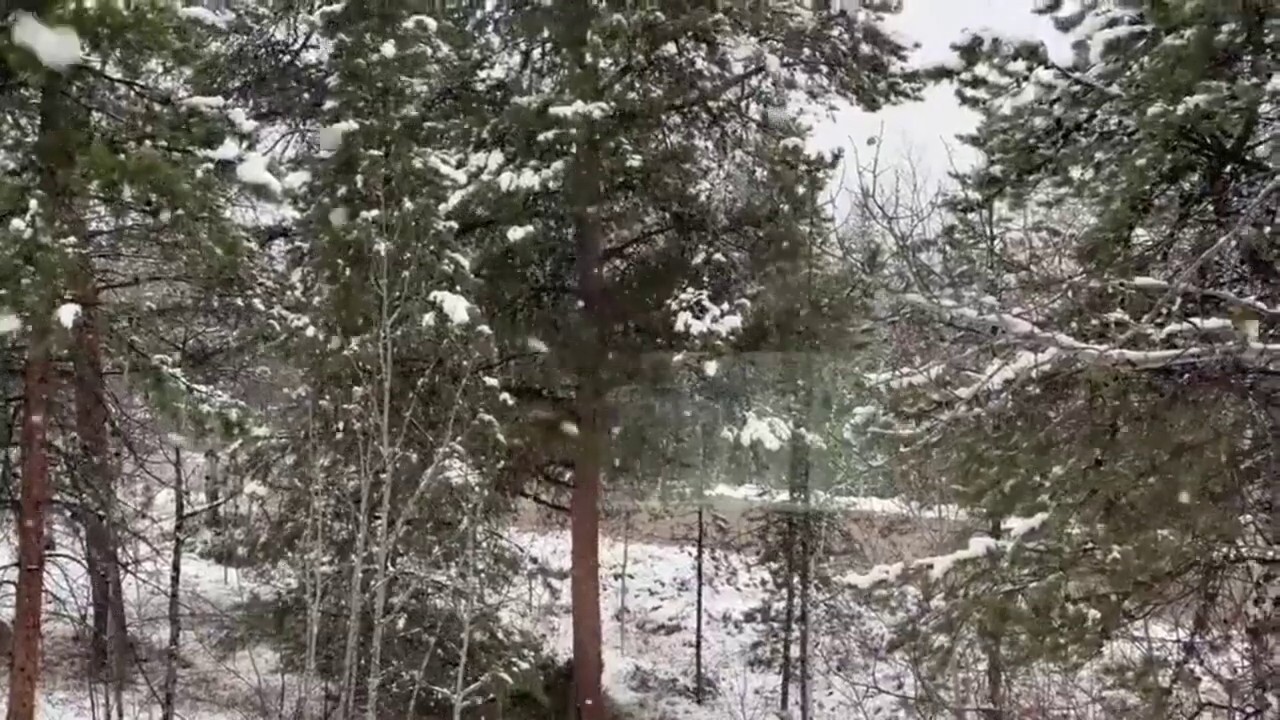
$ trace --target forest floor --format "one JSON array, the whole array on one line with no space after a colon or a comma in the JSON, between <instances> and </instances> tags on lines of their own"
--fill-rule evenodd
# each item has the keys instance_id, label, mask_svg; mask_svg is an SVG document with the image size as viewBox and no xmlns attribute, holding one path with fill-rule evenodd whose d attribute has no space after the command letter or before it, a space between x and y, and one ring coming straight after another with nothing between
<instances>
[{"instance_id":1,"label":"forest floor","mask_svg":"<svg viewBox=\"0 0 1280 720\"><path fill-rule=\"evenodd\" d=\"M703 705L694 701L695 560L693 512L633 512L629 519L612 515L604 520L600 555L608 694L642 720L766 720L777 703L777 672L752 667L752 648L763 639L757 617L769 583L746 532L752 521L752 504L733 498L716 498L711 507L720 519L708 535L704 594L703 669L707 690ZM248 644L237 635L237 608L273 590L230 568L190 555L184 560L182 600L183 644L179 675L178 718L216 720L286 717L302 691L299 679L283 671L278 654L266 644ZM100 689L91 693L85 670L86 644L77 632L87 614L87 582L70 536L50 559L48 572L46 666L41 717L47 720L83 720L104 717ZM133 681L124 699L126 719L159 719L167 623L168 548L160 516L154 539L139 538L128 551L133 561L126 584L131 631L139 652ZM572 645L567 579L570 541L558 518L528 510L520 513L510 536L529 562L553 570L550 584L528 583L528 591L513 619L543 636L554 653L567 657ZM867 690L883 679L831 669L849 667L849 658L834 653L813 658L814 718L895 717L893 697ZM850 565L865 565L931 542L914 519L906 524L882 512L847 512L843 525L859 539L843 548ZM11 617L13 566L8 567L0 595L0 614ZM869 620L865 633L879 632ZM0 555L12 555L13 547L4 547Z\"/></svg>"},{"instance_id":2,"label":"forest floor","mask_svg":"<svg viewBox=\"0 0 1280 720\"><path fill-rule=\"evenodd\" d=\"M967 527L954 513L944 510L904 511L886 501L870 498L855 498L866 501L852 508L834 505L824 508L826 517L831 521L825 540L824 552L857 565L879 564L928 554L960 538L967 537ZM644 504L625 509L609 509L601 518L600 530L602 537L615 541L670 546L692 547L696 545L698 526L696 505ZM754 500L726 494L710 497L703 506L704 542L716 550L751 554L759 551L759 527L769 506ZM526 532L550 532L568 530L568 515L526 502L518 508L514 528Z\"/></svg>"}]
</instances>

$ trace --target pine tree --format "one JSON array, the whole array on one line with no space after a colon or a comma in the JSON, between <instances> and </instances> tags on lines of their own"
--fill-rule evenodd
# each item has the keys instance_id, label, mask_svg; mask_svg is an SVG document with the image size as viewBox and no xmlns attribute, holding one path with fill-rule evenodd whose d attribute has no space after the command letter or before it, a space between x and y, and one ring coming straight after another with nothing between
<instances>
[{"instance_id":1,"label":"pine tree","mask_svg":"<svg viewBox=\"0 0 1280 720\"><path fill-rule=\"evenodd\" d=\"M51 4L37 16L15 14L5 55L4 119L0 139L13 171L6 174L0 197L5 266L12 268L1 304L19 311L39 367L69 354L76 379L69 404L55 386L35 384L24 395L33 408L47 403L47 411L28 415L61 419L65 405L74 405L74 421L49 422L48 442L68 480L44 485L45 504L54 500L85 528L93 612L94 666L109 679L108 715L120 715L122 690L130 665L119 553L120 515L115 506L118 465L112 432L132 398L167 389L169 402L158 401L153 408L176 419L181 408L214 407L175 365L187 359L162 356L149 332L169 311L190 312L192 295L233 291L238 272L248 264L240 230L227 219L230 199L239 193L235 180L214 172L205 144L243 130L248 121L231 114L220 118L211 87L199 87L202 68L220 63L219 46L184 15L158 6L125 13L111 4L67 7ZM34 684L16 683L11 712L29 712ZM120 404L108 402L107 375L121 369ZM22 645L26 659L38 658L32 636L26 632ZM23 460L41 465L37 446ZM31 515L30 529L43 528L43 519ZM48 369L30 376L53 381ZM49 30L43 22L66 23ZM39 614L39 604L22 612Z\"/></svg>"},{"instance_id":2,"label":"pine tree","mask_svg":"<svg viewBox=\"0 0 1280 720\"><path fill-rule=\"evenodd\" d=\"M622 10L572 3L514 11L496 21L504 63L520 70L505 86L494 87L493 116L482 136L488 160L475 188L455 205L461 226L496 222L498 239L478 266L488 277L496 326L509 338L530 330L551 349L543 368L557 370L553 395L573 399L568 420L579 443L574 456L575 663L579 707L585 713L600 713L595 514L602 466L607 466L607 427L601 422L613 388L634 382L644 367L636 359L646 351L674 352L736 328L755 273L785 249L773 230L810 211L771 197L745 197L738 191L745 181L788 193L801 185L811 163L798 148L794 124L786 120L788 99L806 95L819 101L842 96L872 108L909 93L912 87L896 66L903 52L872 25L791 8ZM574 323L575 305L585 313Z\"/></svg>"},{"instance_id":3,"label":"pine tree","mask_svg":"<svg viewBox=\"0 0 1280 720\"><path fill-rule=\"evenodd\" d=\"M292 388L271 400L271 416L290 419L271 440L246 447L236 464L266 487L274 518L265 526L246 516L232 519L260 572L292 571L282 610L298 609L277 632L309 680L336 686L339 715L376 717L392 708L460 713L502 694L521 669L531 668L528 639L499 619L509 600L500 591L518 569L496 526L505 501L492 484L507 441L499 370L510 360L499 354L494 331L476 301L475 248L468 232L444 216L448 200L466 181L467 147L474 141L476 36L466 28L469 17L427 16L409 2L343 8L317 18L326 53L306 71L318 73L325 98L316 116L295 119L315 140L280 160L298 218L287 228L281 267L267 286L277 333L270 351ZM340 577L330 574L335 562L347 565Z\"/></svg>"},{"instance_id":4,"label":"pine tree","mask_svg":"<svg viewBox=\"0 0 1280 720\"><path fill-rule=\"evenodd\" d=\"M1267 557L1275 548L1275 392L1270 379L1276 271L1270 225L1274 217L1276 92L1268 69L1277 41L1274 11L1264 4L1174 3L1052 4L1062 30L1076 39L1074 58L1052 58L1038 45L975 36L958 48L967 69L958 75L961 98L982 113L983 123L969 141L985 158L962 182L950 205L950 225L911 261L928 270L894 295L946 349L901 374L934 379L897 396L897 430L916 435L943 466L982 537L970 544L967 557L988 558L934 581L954 601L923 627L948 629L982 645L989 671L984 706L1007 718L1018 695L992 666L1011 671L1038 655L1096 668L1104 648L1150 616L1172 623L1183 613L1188 629L1173 647L1153 646L1116 681L1138 707L1152 707L1160 717L1192 716L1208 703L1255 718L1276 708L1276 658L1270 631L1277 610L1275 571ZM1248 659L1245 669L1229 669L1218 647L1238 648ZM969 662L962 653L934 655L940 665ZM934 558L923 566L945 570L952 561Z\"/></svg>"}]
</instances>

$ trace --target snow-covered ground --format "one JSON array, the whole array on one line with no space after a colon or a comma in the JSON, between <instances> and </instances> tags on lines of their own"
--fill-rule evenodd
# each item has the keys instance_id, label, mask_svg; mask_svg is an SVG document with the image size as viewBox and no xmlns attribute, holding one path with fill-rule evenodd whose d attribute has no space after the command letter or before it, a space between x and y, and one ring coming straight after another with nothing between
<instances>
[{"instance_id":1,"label":"snow-covered ground","mask_svg":"<svg viewBox=\"0 0 1280 720\"><path fill-rule=\"evenodd\" d=\"M704 591L704 673L716 690L700 706L693 701L695 604L695 559L692 547L630 543L603 539L600 551L606 692L617 701L636 712L638 717L668 720L763 720L776 717L779 684L777 671L752 668L751 649L762 628L749 617L763 599L768 580L764 571L752 558L735 553L711 552ZM814 718L895 717L896 700L890 696L860 697L850 692L851 687L873 679L836 677L823 670L829 658L815 659L813 700ZM538 624L552 649L567 657L573 645L567 586L550 598ZM519 545L550 568L568 572L568 533L513 533ZM624 562L626 567L625 596L623 578Z\"/></svg>"},{"instance_id":2,"label":"snow-covered ground","mask_svg":"<svg viewBox=\"0 0 1280 720\"><path fill-rule=\"evenodd\" d=\"M189 556L184 563L182 600L184 629L177 716L218 720L270 717L269 712L280 706L282 681L276 654L266 645L228 652L224 644L234 624L229 609L250 598L256 587L233 569ZM87 614L88 583L80 564L62 555L51 561L47 577L45 655L41 717L45 720L83 720L103 716L100 688L91 693L83 668L87 645L73 630ZM166 575L148 570L125 579L129 620L139 660L134 682L124 699L125 717L137 720L159 718L167 624ZM12 616L12 594L4 596L0 614L7 618Z\"/></svg>"},{"instance_id":3,"label":"snow-covered ground","mask_svg":"<svg viewBox=\"0 0 1280 720\"><path fill-rule=\"evenodd\" d=\"M891 498L845 495L818 491L811 493L810 502L814 506L832 510L888 515L944 519L961 519L964 515L958 508L948 505L929 506L910 502L900 498ZM743 500L765 506L780 506L790 504L789 491L752 484L742 484L736 485L718 484L706 490L707 497Z\"/></svg>"},{"instance_id":4,"label":"snow-covered ground","mask_svg":"<svg viewBox=\"0 0 1280 720\"><path fill-rule=\"evenodd\" d=\"M695 601L695 561L692 548L673 544L646 544L603 538L600 547L606 691L638 720L774 720L779 690L778 673L752 662L754 646L765 630L756 613L770 585L765 571L752 556L708 549L704 604L704 673L712 690L701 706L693 702ZM243 720L286 717L302 692L300 679L283 672L276 651L265 645L248 646L233 639L235 606L270 591L229 568L189 555L184 564L182 602L184 626L178 716L190 720ZM850 589L823 595L812 620L816 628L811 672L814 719L914 717L899 705L911 688L909 675L881 652L886 635L881 614L864 606ZM86 646L72 635L86 614L87 583L72 544L64 544L51 558L48 576L46 659L42 717L48 720L81 720L103 716L81 672ZM126 718L159 719L167 613L168 562L160 522L154 538L136 540L128 555L139 558L126 581L131 627L142 658L125 701ZM551 652L568 658L572 643L568 585L569 539L567 532L510 530L511 543L558 581L528 583L528 596L511 606L512 619L543 635ZM1045 676L1046 696L1055 701L1066 686L1076 693L1089 689L1088 679ZM13 581L12 546L0 550L4 581ZM0 617L12 617L11 586L0 597ZM1105 717L1087 713L1063 715L1074 718Z\"/></svg>"},{"instance_id":5,"label":"snow-covered ground","mask_svg":"<svg viewBox=\"0 0 1280 720\"><path fill-rule=\"evenodd\" d=\"M196 556L188 547L183 557L179 603L182 628L177 717L219 720L272 717L283 701L292 702L293 698L281 695L281 687L292 692L298 683L282 676L277 654L268 646L236 647L233 609L257 596L269 596L272 589L259 585L238 570ZM161 717L160 707L168 632L168 595L172 542L173 495L171 489L141 481L121 501L130 516L131 534L122 539L127 567L123 579L127 619L137 661L132 685L124 698L125 718L144 720ZM40 717L46 720L86 720L104 715L101 703L102 687L90 688L86 671L88 643L77 631L90 618L88 577L83 563L83 539L57 517L48 523L56 548L49 554L45 573L43 707ZM13 583L16 579L16 539L8 533L0 545L0 617L7 621L13 617ZM153 478L164 467L149 467Z\"/></svg>"},{"instance_id":6,"label":"snow-covered ground","mask_svg":"<svg viewBox=\"0 0 1280 720\"><path fill-rule=\"evenodd\" d=\"M612 698L639 711L638 717L672 720L763 720L777 704L777 672L754 669L747 660L760 626L748 619L766 587L764 572L743 555L713 551L709 556L704 604L704 672L716 689L702 707L692 701L695 569L692 548L601 540L602 610L605 636L606 688ZM231 569L190 555L184 562L182 603L184 624L179 717L215 720L272 717L295 696L299 679L283 675L276 653L266 646L228 648L232 608L256 594L270 592ZM42 717L48 720L79 720L102 715L80 670L85 646L72 632L87 614L87 580L71 546L51 557L48 574L46 665ZM125 699L126 718L159 718L167 605L168 568L164 542L157 538L153 552L142 546L132 548L142 559L125 581L132 630L144 650L137 677ZM522 620L546 638L551 651L568 657L572 636L566 579L546 590L533 583ZM569 559L567 532L533 533L512 530L512 541L544 568L567 571ZM891 699L881 698L856 708L816 669L814 701L817 718L843 718L858 710L882 710L876 717L890 717ZM12 617L12 592L0 596L0 617ZM626 562L625 592L621 573ZM15 580L10 568L4 579Z\"/></svg>"}]
</instances>

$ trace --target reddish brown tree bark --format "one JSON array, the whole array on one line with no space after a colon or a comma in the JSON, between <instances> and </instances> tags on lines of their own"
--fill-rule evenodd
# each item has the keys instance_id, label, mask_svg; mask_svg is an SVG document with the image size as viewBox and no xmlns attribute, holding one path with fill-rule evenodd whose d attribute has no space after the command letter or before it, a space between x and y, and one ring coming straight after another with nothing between
<instances>
[{"instance_id":1,"label":"reddish brown tree bark","mask_svg":"<svg viewBox=\"0 0 1280 720\"><path fill-rule=\"evenodd\" d=\"M603 379L607 360L602 314L605 293L602 272L602 239L591 208L583 208L577 222L577 263L578 289L591 331L590 351L584 353L578 380L579 451L574 464L574 484L571 500L571 584L574 660L574 689L577 720L603 720L605 711L601 686L602 666L598 543L600 493L608 436ZM579 173L588 175L583 181L584 187L594 187L591 162L580 165ZM580 161L591 155L587 152L582 152Z\"/></svg>"},{"instance_id":2,"label":"reddish brown tree bark","mask_svg":"<svg viewBox=\"0 0 1280 720\"><path fill-rule=\"evenodd\" d=\"M15 605L14 633L7 716L8 720L35 720L41 665L42 625L42 602L44 585L46 512L52 498L47 447L47 417L49 406L51 368L48 344L48 329L43 322L32 333L24 374L24 409L20 443L21 461L21 493L17 523L19 565Z\"/></svg>"},{"instance_id":3,"label":"reddish brown tree bark","mask_svg":"<svg viewBox=\"0 0 1280 720\"><path fill-rule=\"evenodd\" d=\"M14 636L7 720L35 720L42 651L42 603L44 587L46 513L53 496L49 468L47 424L52 388L53 316L61 288L53 277L38 277L30 292L33 297L24 380L24 408L20 444L22 478L17 522L19 571L15 602ZM84 237L76 232L75 183L76 153L80 144L66 106L66 80L59 72L45 72L40 102L40 128L35 150L40 169L40 181L45 215L53 238ZM35 270L48 272L54 268L37 254L29 261Z\"/></svg>"},{"instance_id":4,"label":"reddish brown tree bark","mask_svg":"<svg viewBox=\"0 0 1280 720\"><path fill-rule=\"evenodd\" d=\"M87 257L81 257L76 275L76 299L82 311L73 331L76 429L80 444L80 475L93 505L77 513L85 531L87 567L91 578L91 603L93 615L92 642L94 671L105 675L111 686L118 715L127 665L126 656L128 649L121 576L116 538L112 527L115 490L108 436L108 416L101 344L102 322L94 273Z\"/></svg>"},{"instance_id":5,"label":"reddish brown tree bark","mask_svg":"<svg viewBox=\"0 0 1280 720\"><path fill-rule=\"evenodd\" d=\"M605 720L606 716L601 681L603 669L599 571L599 502L608 444L607 395L609 329L604 272L604 235L599 215L601 198L601 165L595 128L588 119L578 130L577 150L567 189L572 208L575 243L575 276L586 331L580 348L575 349L577 376L576 400L578 419L579 450L574 465L574 486L571 498L571 590L573 633L573 689L576 714L572 720ZM599 88L593 60L587 54L589 30L596 8L584 0L569 0L563 24L567 50L574 66L573 91L584 102L595 98Z\"/></svg>"},{"instance_id":6,"label":"reddish brown tree bark","mask_svg":"<svg viewBox=\"0 0 1280 720\"><path fill-rule=\"evenodd\" d=\"M603 666L601 654L601 628L598 545L599 523L599 501L603 459L603 444L598 419L599 402L592 392L583 392L581 404L583 421L580 429L581 451L575 464L574 483L571 505L571 594L572 604L575 705L578 711L575 720L601 720L605 717L601 681Z\"/></svg>"}]
</instances>

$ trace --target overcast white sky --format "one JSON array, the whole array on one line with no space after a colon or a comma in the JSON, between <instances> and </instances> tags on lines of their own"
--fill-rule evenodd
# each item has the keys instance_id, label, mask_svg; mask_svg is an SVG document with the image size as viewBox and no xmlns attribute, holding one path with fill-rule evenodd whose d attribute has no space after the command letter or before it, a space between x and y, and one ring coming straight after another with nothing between
<instances>
[{"instance_id":1,"label":"overcast white sky","mask_svg":"<svg viewBox=\"0 0 1280 720\"><path fill-rule=\"evenodd\" d=\"M974 160L954 139L956 134L972 130L976 124L976 115L960 107L950 86L930 87L921 102L892 107L873 115L850 108L820 122L815 127L812 145L823 150L843 146L850 160L855 152L867 159L874 149L865 144L869 137L881 136L880 158L882 163L913 157L917 168L935 182L944 180L953 158L962 166ZM902 13L886 17L886 25L894 32L921 45L912 58L919 65L937 64L951 56L950 43L963 37L966 31L987 29L1006 36L1035 37L1049 44L1051 52L1069 51L1066 37L1055 30L1048 19L1030 12L1034 0L905 0Z\"/></svg>"}]
</instances>

